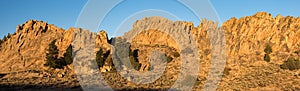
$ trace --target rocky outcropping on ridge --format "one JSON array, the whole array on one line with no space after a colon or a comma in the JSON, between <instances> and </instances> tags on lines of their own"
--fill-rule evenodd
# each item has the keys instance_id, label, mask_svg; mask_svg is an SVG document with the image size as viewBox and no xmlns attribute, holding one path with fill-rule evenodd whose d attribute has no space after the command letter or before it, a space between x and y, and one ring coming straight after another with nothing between
<instances>
[{"instance_id":1,"label":"rocky outcropping on ridge","mask_svg":"<svg viewBox=\"0 0 300 91\"><path fill-rule=\"evenodd\" d=\"M187 42L183 39L193 38L199 53L200 63L195 65L200 67L199 70L196 84L193 89L202 89L207 79L212 57L212 41L210 41L209 30L224 30L226 41L226 74L222 75L222 80L219 85L217 90L299 90L300 75L300 70L285 70L280 68L280 65L290 57L300 58L300 17L296 17L288 16L284 17L280 15L273 17L270 13L259 12L251 16L247 16L240 18L232 18L224 22L219 28L217 23L204 19L202 19L199 26L194 26L192 22L178 21L174 22L160 17L150 17L144 18L135 22L131 30L124 34L123 38L129 38L132 51L133 50L139 49L138 59L142 66L141 72L146 72L150 66L148 56L152 50L159 50L169 55L176 53L180 53L182 47L177 44L178 41ZM7 74L0 79L0 84L4 85L17 84L22 85L31 83L34 85L43 84L41 86L58 83L65 83L57 85L63 87L67 86L71 87L79 85L76 78L72 65L68 66L63 69L51 69L44 67L46 52L49 43L53 40L57 40L56 44L59 50L59 55L62 56L68 46L73 42L74 38L78 38L75 33L81 32L96 36L94 52L102 48L106 51L110 51L112 46L104 29L98 33L91 33L86 30L78 28L72 28L64 30L53 25L42 21L28 20L24 25L17 26L16 31L11 37L1 44L0 54L0 74ZM120 74L107 72L104 75L112 87L119 88L134 88L143 87L141 88L165 89L169 88L177 79L178 73L180 69L180 57L175 59L167 65L167 69L163 76L152 84L135 84L121 77ZM270 55L271 61L269 62L264 61L264 50L266 45L270 45L273 51ZM192 36L180 36L179 31L183 31ZM38 78L37 80L32 80L32 76ZM10 79L19 79L17 81ZM31 80L24 80L30 78ZM173 34L168 34L170 32Z\"/></svg>"}]
</instances>

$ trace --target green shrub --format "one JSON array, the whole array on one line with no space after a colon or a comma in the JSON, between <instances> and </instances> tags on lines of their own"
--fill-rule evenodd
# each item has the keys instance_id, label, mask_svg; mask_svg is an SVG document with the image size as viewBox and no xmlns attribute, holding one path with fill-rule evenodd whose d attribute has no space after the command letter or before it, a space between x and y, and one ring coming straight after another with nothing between
<instances>
[{"instance_id":1,"label":"green shrub","mask_svg":"<svg viewBox=\"0 0 300 91\"><path fill-rule=\"evenodd\" d=\"M96 57L96 62L99 68L102 67L103 67L105 60L104 55L104 53L101 47L98 52L97 50Z\"/></svg>"},{"instance_id":2,"label":"green shrub","mask_svg":"<svg viewBox=\"0 0 300 91\"><path fill-rule=\"evenodd\" d=\"M172 61L174 59L170 56L167 56L166 59L168 63Z\"/></svg>"},{"instance_id":3,"label":"green shrub","mask_svg":"<svg viewBox=\"0 0 300 91\"><path fill-rule=\"evenodd\" d=\"M137 58L138 52L138 50L131 51L131 49L129 55L130 62L134 69L136 70L140 70L141 66L141 65L138 60Z\"/></svg>"},{"instance_id":4,"label":"green shrub","mask_svg":"<svg viewBox=\"0 0 300 91\"><path fill-rule=\"evenodd\" d=\"M106 58L105 63L106 61L108 65L112 67L111 71L116 71L116 69L113 62L111 55L110 55Z\"/></svg>"},{"instance_id":5,"label":"green shrub","mask_svg":"<svg viewBox=\"0 0 300 91\"><path fill-rule=\"evenodd\" d=\"M106 62L107 67L108 66L111 66L112 67L111 71L116 71L115 67L113 63L112 56L110 55L110 51L106 51L105 53L101 47L96 53L96 61L98 68L99 68L103 67Z\"/></svg>"},{"instance_id":6,"label":"green shrub","mask_svg":"<svg viewBox=\"0 0 300 91\"><path fill-rule=\"evenodd\" d=\"M119 56L119 60L121 61L117 62L115 66L118 66L123 65L130 69L140 70L141 66L141 63L139 63L138 56L138 54L139 50L131 50L129 46L129 48L127 51L126 49L120 50L115 51L118 52L122 55ZM127 59L129 58L129 60L125 60ZM127 52L129 53L126 53ZM119 64L121 65L118 65Z\"/></svg>"},{"instance_id":7,"label":"green shrub","mask_svg":"<svg viewBox=\"0 0 300 91\"><path fill-rule=\"evenodd\" d=\"M177 52L175 52L174 54L174 58L175 56L176 58L180 56L181 55Z\"/></svg>"},{"instance_id":8,"label":"green shrub","mask_svg":"<svg viewBox=\"0 0 300 91\"><path fill-rule=\"evenodd\" d=\"M269 54L265 54L264 59L266 62L270 62L270 58Z\"/></svg>"},{"instance_id":9,"label":"green shrub","mask_svg":"<svg viewBox=\"0 0 300 91\"><path fill-rule=\"evenodd\" d=\"M111 55L110 55L106 58L105 63L106 61L109 66L113 66L114 65L113 62Z\"/></svg>"},{"instance_id":10,"label":"green shrub","mask_svg":"<svg viewBox=\"0 0 300 91\"><path fill-rule=\"evenodd\" d=\"M72 46L71 43L64 54L64 60L66 64L67 65L71 64L73 62L72 51Z\"/></svg>"},{"instance_id":11,"label":"green shrub","mask_svg":"<svg viewBox=\"0 0 300 91\"><path fill-rule=\"evenodd\" d=\"M268 54L272 53L272 47L268 44L267 44L265 49L264 50L265 53Z\"/></svg>"},{"instance_id":12,"label":"green shrub","mask_svg":"<svg viewBox=\"0 0 300 91\"><path fill-rule=\"evenodd\" d=\"M64 54L64 57L58 58L59 51L56 45L55 46L56 40L54 40L49 44L49 48L47 49L48 53L46 55L46 63L43 65L48 66L52 68L62 68L67 65L71 64L73 62L72 51L72 45L69 45L69 46Z\"/></svg>"},{"instance_id":13,"label":"green shrub","mask_svg":"<svg viewBox=\"0 0 300 91\"><path fill-rule=\"evenodd\" d=\"M225 67L224 70L223 75L225 75L225 76L230 74L231 68Z\"/></svg>"},{"instance_id":14,"label":"green shrub","mask_svg":"<svg viewBox=\"0 0 300 91\"><path fill-rule=\"evenodd\" d=\"M57 68L62 69L65 65L66 67L66 61L65 63L64 58L60 58L56 60L55 61L55 66L51 68Z\"/></svg>"},{"instance_id":15,"label":"green shrub","mask_svg":"<svg viewBox=\"0 0 300 91\"><path fill-rule=\"evenodd\" d=\"M271 59L269 55L271 52L272 54L272 49L270 45L268 44L267 44L265 49L264 50L265 54L264 59L266 62L270 62L270 58Z\"/></svg>"},{"instance_id":16,"label":"green shrub","mask_svg":"<svg viewBox=\"0 0 300 91\"><path fill-rule=\"evenodd\" d=\"M289 58L289 59L282 64L280 66L281 69L287 69L292 70L296 70L300 68L300 61L299 60L292 57Z\"/></svg>"}]
</instances>

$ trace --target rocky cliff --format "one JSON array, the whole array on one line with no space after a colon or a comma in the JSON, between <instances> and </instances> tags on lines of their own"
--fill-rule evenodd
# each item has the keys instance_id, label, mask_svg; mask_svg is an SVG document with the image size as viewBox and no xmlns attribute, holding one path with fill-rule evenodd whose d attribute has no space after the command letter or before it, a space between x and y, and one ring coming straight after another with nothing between
<instances>
[{"instance_id":1,"label":"rocky cliff","mask_svg":"<svg viewBox=\"0 0 300 91\"><path fill-rule=\"evenodd\" d=\"M228 55L235 55L235 53L242 54L254 54L257 52L262 53L264 48L266 44L270 44L271 45L274 52L283 52L292 53L299 50L299 38L300 34L299 27L300 17L296 18L295 18L291 16L284 17L280 15L278 15L274 18L273 19L272 15L264 12L259 12L252 16L248 16L240 18L241 19L232 18L224 23L222 26L223 26L224 30L226 30L226 35L227 45L231 45L229 51Z\"/></svg>"},{"instance_id":2,"label":"rocky cliff","mask_svg":"<svg viewBox=\"0 0 300 91\"><path fill-rule=\"evenodd\" d=\"M259 12L251 16L243 17L239 19L233 18L223 23L222 28L224 28L226 35L227 61L227 67L231 69L230 75L224 77L221 85L225 87L219 89L250 89L255 90L264 89L268 90L272 89L283 90L299 90L299 86L295 84L299 82L299 70L290 71L286 70L280 69L280 64L281 64L291 57L298 58L300 57L299 50L300 42L300 27L299 29L300 21L300 17L296 18L290 16L284 17L280 15L274 17L270 14L265 12ZM270 55L271 62L264 61L264 55L267 53L263 52L267 45L270 45L273 51Z\"/></svg>"},{"instance_id":3,"label":"rocky cliff","mask_svg":"<svg viewBox=\"0 0 300 91\"><path fill-rule=\"evenodd\" d=\"M73 42L74 38L78 38L76 34L77 32L84 33L91 33L86 30L79 28L71 28L67 30L60 28L42 21L30 20L23 24L16 27L16 32L8 37L1 45L0 50L0 66L1 68L0 73L3 77L1 83L2 88L13 88L10 86L27 86L31 85L40 88L51 86L64 88L73 87L78 85L74 71L72 65L66 67L62 69L52 69L43 65L46 63L46 55L50 42L56 40L55 44L58 49L59 57L63 57L63 55L68 47ZM96 45L95 49L100 48L98 47L108 48L106 44L107 44L107 35L105 31L102 31L97 34L93 33L96 37ZM67 84L59 84L62 82ZM55 86L49 84L57 84ZM34 77L37 79L30 79Z\"/></svg>"},{"instance_id":4,"label":"rocky cliff","mask_svg":"<svg viewBox=\"0 0 300 91\"><path fill-rule=\"evenodd\" d=\"M150 88L160 88L165 89L170 87L175 82L178 77L178 72L186 67L180 68L181 62L182 53L178 58L174 54L183 52L182 49L188 48L189 43L195 43L196 48L198 49L196 57L200 59L200 63L195 63L195 67L199 67L199 72L188 72L198 74L196 84L193 89L199 89L203 88L209 74L211 61L213 57L212 50L212 45L223 40L215 40L213 36L222 36L225 38L226 60L226 65L222 79L217 90L299 90L300 74L300 70L289 70L281 69L280 65L284 63L287 59L291 57L299 59L300 55L300 17L296 18L289 16L284 17L280 15L273 17L270 13L259 12L251 16L247 16L240 18L231 18L218 27L218 23L202 19L199 26L194 26L192 22L178 21L174 22L161 17L150 17L144 18L135 22L132 29L126 33L122 37L127 39L130 44L130 49L139 51L137 58L141 64L140 72L146 72L151 68L149 56L153 50L158 50L173 58L173 61L168 63L164 75L152 84L135 84L127 80L116 73L104 73L104 77L107 77L109 83L112 87L119 88L133 88L137 87ZM76 77L71 78L74 74L72 65L62 70L52 70L47 67L44 67L46 52L49 43L53 40L57 40L56 44L59 50L59 56L62 56L68 46L77 39L86 39L85 37L81 37L75 33L84 33L88 35L95 36L95 52L101 48L107 51L111 51L111 44L105 31L103 30L98 33L91 33L86 30L78 28L72 28L64 30L53 25L40 21L30 20L16 28L16 33L1 44L0 54L0 73L10 74L1 79L18 77L17 72L23 74L24 71L39 68L37 74L26 73L28 76L46 77L59 75L60 78L62 75L70 74L70 76L64 77L64 80L72 78L72 81L67 81L68 84L76 83ZM272 51L270 54L270 62L264 61L265 54L264 50L268 44L271 46ZM218 31L224 31L225 35L218 35ZM217 30L217 32L211 33L212 30ZM182 33L188 34L189 36L182 35ZM79 50L77 46L74 51Z\"/></svg>"},{"instance_id":5,"label":"rocky cliff","mask_svg":"<svg viewBox=\"0 0 300 91\"><path fill-rule=\"evenodd\" d=\"M0 50L0 55L1 53L0 60L1 64L0 67L4 69L0 70L1 73L6 73L12 71L17 71L29 69L44 68L44 66L46 55L47 49L50 42L54 40L57 40L56 45L58 47L59 51L59 56L63 56L62 54L64 53L68 46L72 43L73 39L75 36L75 32L81 31L85 31L79 28L71 28L67 30L63 30L63 29L47 23L42 21L30 20L23 24L24 25L17 26L16 31L8 40L1 44L2 46ZM101 31L97 36L96 40L98 47L103 46L107 48L108 47L103 44L108 44L107 41L108 40L106 35L107 35L105 31Z\"/></svg>"}]
</instances>

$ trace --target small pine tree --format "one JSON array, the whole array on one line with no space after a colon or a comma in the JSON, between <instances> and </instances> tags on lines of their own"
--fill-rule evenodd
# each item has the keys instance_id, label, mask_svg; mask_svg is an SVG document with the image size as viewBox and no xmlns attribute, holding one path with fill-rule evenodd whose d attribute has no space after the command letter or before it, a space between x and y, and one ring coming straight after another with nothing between
<instances>
[{"instance_id":1,"label":"small pine tree","mask_svg":"<svg viewBox=\"0 0 300 91\"><path fill-rule=\"evenodd\" d=\"M71 43L64 54L64 60L66 64L67 65L71 64L73 62L72 51L72 46Z\"/></svg>"},{"instance_id":2,"label":"small pine tree","mask_svg":"<svg viewBox=\"0 0 300 91\"><path fill-rule=\"evenodd\" d=\"M233 69L226 67L225 66L223 73L224 77L225 76L229 75L231 70Z\"/></svg>"},{"instance_id":3,"label":"small pine tree","mask_svg":"<svg viewBox=\"0 0 300 91\"><path fill-rule=\"evenodd\" d=\"M102 48L100 48L98 52L97 50L96 57L96 61L98 65L98 67L103 67L105 61L104 57L103 53L104 55Z\"/></svg>"},{"instance_id":4,"label":"small pine tree","mask_svg":"<svg viewBox=\"0 0 300 91\"><path fill-rule=\"evenodd\" d=\"M108 65L112 67L111 71L116 71L116 69L113 62L111 55L110 55L106 58L105 63L106 61Z\"/></svg>"},{"instance_id":5,"label":"small pine tree","mask_svg":"<svg viewBox=\"0 0 300 91\"><path fill-rule=\"evenodd\" d=\"M270 62L270 58L269 54L265 54L264 59L266 62Z\"/></svg>"},{"instance_id":6,"label":"small pine tree","mask_svg":"<svg viewBox=\"0 0 300 91\"><path fill-rule=\"evenodd\" d=\"M271 59L269 55L271 52L272 54L272 49L270 45L268 44L267 44L265 49L264 50L265 54L264 59L266 62L270 62L270 58Z\"/></svg>"},{"instance_id":7,"label":"small pine tree","mask_svg":"<svg viewBox=\"0 0 300 91\"><path fill-rule=\"evenodd\" d=\"M63 58L58 58L60 59L55 60L54 64L55 62L55 64L53 68L59 68L59 69L63 68L66 64Z\"/></svg>"},{"instance_id":8,"label":"small pine tree","mask_svg":"<svg viewBox=\"0 0 300 91\"><path fill-rule=\"evenodd\" d=\"M179 57L181 55L177 52L175 52L174 55L175 58Z\"/></svg>"},{"instance_id":9,"label":"small pine tree","mask_svg":"<svg viewBox=\"0 0 300 91\"><path fill-rule=\"evenodd\" d=\"M174 59L170 56L166 56L166 59L168 63L172 61Z\"/></svg>"},{"instance_id":10,"label":"small pine tree","mask_svg":"<svg viewBox=\"0 0 300 91\"><path fill-rule=\"evenodd\" d=\"M268 54L272 53L272 48L269 44L265 46L267 47L264 49L264 51L267 55Z\"/></svg>"},{"instance_id":11,"label":"small pine tree","mask_svg":"<svg viewBox=\"0 0 300 91\"><path fill-rule=\"evenodd\" d=\"M135 60L137 59L133 56L129 56L131 65L132 65L135 70L139 70L141 66L141 64L137 61L139 60Z\"/></svg>"},{"instance_id":12,"label":"small pine tree","mask_svg":"<svg viewBox=\"0 0 300 91\"><path fill-rule=\"evenodd\" d=\"M48 66L53 68L57 68L59 66L55 65L60 63L58 59L57 60L58 54L58 49L56 45L55 44L56 40L54 40L49 44L49 48L47 49L48 53L46 55L46 63L43 65Z\"/></svg>"},{"instance_id":13,"label":"small pine tree","mask_svg":"<svg viewBox=\"0 0 300 91\"><path fill-rule=\"evenodd\" d=\"M141 66L141 64L139 62L137 56L138 58L138 50L131 51L133 50L129 49L129 56L130 62L134 69L136 70L140 70Z\"/></svg>"}]
</instances>

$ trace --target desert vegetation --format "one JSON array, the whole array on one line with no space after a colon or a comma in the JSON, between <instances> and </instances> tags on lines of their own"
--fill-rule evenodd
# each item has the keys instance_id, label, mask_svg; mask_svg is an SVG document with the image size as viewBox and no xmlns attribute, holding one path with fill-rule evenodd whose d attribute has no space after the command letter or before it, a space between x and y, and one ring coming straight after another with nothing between
<instances>
[{"instance_id":1,"label":"desert vegetation","mask_svg":"<svg viewBox=\"0 0 300 91\"><path fill-rule=\"evenodd\" d=\"M65 53L64 54L64 60L66 63L66 65L71 65L69 64L73 63L72 49L72 45L70 44L67 49Z\"/></svg>"},{"instance_id":2,"label":"desert vegetation","mask_svg":"<svg viewBox=\"0 0 300 91\"><path fill-rule=\"evenodd\" d=\"M80 87L76 75L73 68L67 69L73 61L72 53L81 50L77 46L72 50L75 45L71 38L75 38L80 40L84 40L89 37L84 37L81 35L96 35L96 61L104 77L111 87L118 89L123 88L138 88L142 87L147 88L168 89L178 78L181 69L186 69L180 66L182 64L178 58L184 56L181 54L192 53L194 49L190 49L186 46L178 53L176 43L171 41L170 37L164 36L160 36L164 33L159 33L155 31L147 31L146 29L154 29L165 30L176 33L175 35L180 35L179 30L186 26L187 31L194 35L199 49L199 55L188 55L201 58L200 64L195 64L195 67L201 67L199 72L192 75L198 75L197 82L193 90L198 90L204 88L204 83L214 81L212 80L207 80L207 75L210 70L211 59L215 56L212 51L210 43L219 42L219 40L209 40L209 35L207 34L208 28L205 24L209 24L208 26L214 26L215 23L205 20L201 21L201 25L193 28L193 23L183 21L175 22L159 17L150 17L137 21L132 30L126 33L129 36L140 30L146 31L141 37L133 37L138 41L129 43L120 42L120 46L112 44L113 39L108 41L107 33L104 31L97 33L92 32L78 28L71 28L67 30L62 29L50 24L40 21L30 20L18 28L15 34L5 36L0 42L2 46L0 49L1 74L0 81L1 86L5 88L5 84L9 88L14 88L17 84L23 90L23 85L47 87L68 87L66 88ZM275 18L266 13L258 13L252 16L244 17L239 19L233 18L223 23L222 26L226 34L226 64L221 81L217 89L221 91L240 90L259 90L263 89L272 90L299 91L299 85L294 85L299 83L299 71L300 67L299 54L299 28L299 24L300 18L278 16ZM121 60L114 65L120 64L123 67L130 63L133 66L128 68L144 72L156 69L156 65L149 65L147 58L152 50L164 51L167 63L165 72L159 79L152 83L146 84L136 84L127 80L127 78L122 77L118 72L109 70L114 67L112 51L122 54L126 54L126 58L131 60L123 61L125 57L117 55ZM110 46L119 47L119 50L112 50ZM187 36L176 36L180 39L187 39ZM129 53L124 49L131 45ZM45 66L51 69L38 69ZM88 61L80 61L80 64L84 64ZM55 41L45 41L45 39L52 39ZM85 44L80 43L77 45L81 46ZM95 81L91 78L88 82ZM145 25L143 28L137 25ZM147 24L154 25L148 27ZM182 79L188 81L191 79ZM95 67L96 64L91 66ZM46 63L43 65L40 63ZM193 84L188 82L187 84Z\"/></svg>"},{"instance_id":3,"label":"desert vegetation","mask_svg":"<svg viewBox=\"0 0 300 91\"><path fill-rule=\"evenodd\" d=\"M99 68L101 68L106 65L112 67L112 70L110 71L114 71L115 69L114 64L112 59L112 55L110 55L110 51L104 51L101 47L96 53L96 62Z\"/></svg>"},{"instance_id":4,"label":"desert vegetation","mask_svg":"<svg viewBox=\"0 0 300 91\"><path fill-rule=\"evenodd\" d=\"M264 50L265 54L264 59L266 62L270 62L271 58L270 57L270 53L272 53L272 47L268 44L267 44Z\"/></svg>"},{"instance_id":5,"label":"desert vegetation","mask_svg":"<svg viewBox=\"0 0 300 91\"><path fill-rule=\"evenodd\" d=\"M103 67L104 64L106 59L109 54L108 53L104 53L103 49L101 47L96 53L96 60L98 67Z\"/></svg>"},{"instance_id":6,"label":"desert vegetation","mask_svg":"<svg viewBox=\"0 0 300 91\"><path fill-rule=\"evenodd\" d=\"M129 59L131 64L135 70L140 70L141 66L141 63L139 63L138 56L138 52L140 51L136 50L132 50L134 51L130 50L129 53Z\"/></svg>"},{"instance_id":7,"label":"desert vegetation","mask_svg":"<svg viewBox=\"0 0 300 91\"><path fill-rule=\"evenodd\" d=\"M58 55L59 51L56 45L55 46L56 40L54 40L49 44L49 48L47 49L48 53L46 55L46 63L43 65L48 66L52 68L59 68L59 69L63 68L63 67L68 65L72 63L73 62L72 51L72 45L69 45L69 46L64 54L64 57L60 57L59 59Z\"/></svg>"},{"instance_id":8,"label":"desert vegetation","mask_svg":"<svg viewBox=\"0 0 300 91\"><path fill-rule=\"evenodd\" d=\"M280 66L281 69L295 70L296 70L300 69L300 63L299 59L293 58L295 57L289 57L291 58L287 58L289 59L282 64Z\"/></svg>"}]
</instances>

